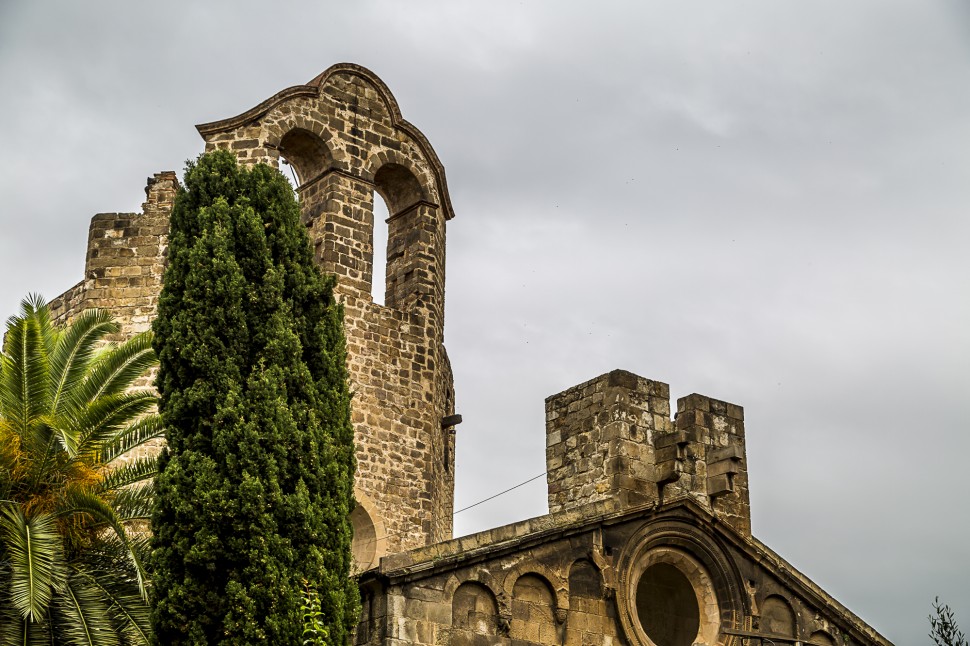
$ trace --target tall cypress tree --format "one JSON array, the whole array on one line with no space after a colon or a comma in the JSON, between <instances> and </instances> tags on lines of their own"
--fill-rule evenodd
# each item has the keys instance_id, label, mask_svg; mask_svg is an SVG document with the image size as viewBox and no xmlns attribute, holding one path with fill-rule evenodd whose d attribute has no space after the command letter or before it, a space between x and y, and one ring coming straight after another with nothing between
<instances>
[{"instance_id":1,"label":"tall cypress tree","mask_svg":"<svg viewBox=\"0 0 970 646\"><path fill-rule=\"evenodd\" d=\"M231 153L220 150L189 163L171 218L169 261L154 328L161 413L168 444L162 455L152 525L155 638L159 644L300 644L302 630L301 599L307 582L318 591L330 643L344 645L356 619L360 596L352 579L349 514L353 505L352 483L355 466L341 309L333 297L334 278L323 276L315 264L290 184L279 172L265 165L241 168Z\"/></svg>"}]
</instances>

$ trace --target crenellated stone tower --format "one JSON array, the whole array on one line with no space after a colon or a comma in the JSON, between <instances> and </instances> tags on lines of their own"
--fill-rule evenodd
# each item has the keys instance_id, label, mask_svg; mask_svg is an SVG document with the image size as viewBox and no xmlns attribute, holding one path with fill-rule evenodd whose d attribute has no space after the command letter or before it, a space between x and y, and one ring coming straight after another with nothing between
<instances>
[{"instance_id":1,"label":"crenellated stone tower","mask_svg":"<svg viewBox=\"0 0 970 646\"><path fill-rule=\"evenodd\" d=\"M398 104L384 83L366 68L338 63L305 85L290 87L236 117L197 126L208 151L222 147L235 153L241 163L290 164L297 177L303 217L322 270L337 275L337 296L344 306L358 463L355 493L359 504L352 516L355 531L354 554L360 570L373 565L380 556L451 538L454 480L454 391L451 366L443 344L446 223L453 215L443 167L425 136L402 117ZM88 307L106 307L124 324L124 335L147 329L157 304L171 207L177 183L174 173L160 173L150 180L143 214L101 214L92 220L84 280L51 303L61 321ZM374 258L374 226L388 226L387 259ZM374 302L371 289L375 270L387 272L384 305ZM386 222L374 222L375 191L386 202L390 216Z\"/></svg>"},{"instance_id":2,"label":"crenellated stone tower","mask_svg":"<svg viewBox=\"0 0 970 646\"><path fill-rule=\"evenodd\" d=\"M610 500L624 508L690 499L725 521L743 535L751 536L743 409L739 406L697 394L678 399L675 420L670 419L669 385L621 370L615 370L546 399L548 499L550 514L582 507L587 504Z\"/></svg>"}]
</instances>

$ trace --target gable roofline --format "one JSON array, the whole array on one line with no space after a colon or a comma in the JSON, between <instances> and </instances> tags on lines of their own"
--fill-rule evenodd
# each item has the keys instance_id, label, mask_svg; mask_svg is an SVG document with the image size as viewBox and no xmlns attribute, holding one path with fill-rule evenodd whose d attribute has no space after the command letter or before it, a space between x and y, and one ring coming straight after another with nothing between
<instances>
[{"instance_id":1,"label":"gable roofline","mask_svg":"<svg viewBox=\"0 0 970 646\"><path fill-rule=\"evenodd\" d=\"M537 517L450 540L383 557L378 566L361 574L361 584L370 579L380 579L393 584L407 583L466 567L526 550L543 543L587 532L598 527L607 527L638 520L668 520L681 521L707 531L714 537L745 555L750 561L766 567L787 587L817 608L826 608L840 623L861 634L854 635L878 646L893 646L891 642L787 561L756 538L743 536L729 524L691 499L682 499L661 505L655 502L635 507L619 508L613 500L600 501L575 509Z\"/></svg>"}]
</instances>

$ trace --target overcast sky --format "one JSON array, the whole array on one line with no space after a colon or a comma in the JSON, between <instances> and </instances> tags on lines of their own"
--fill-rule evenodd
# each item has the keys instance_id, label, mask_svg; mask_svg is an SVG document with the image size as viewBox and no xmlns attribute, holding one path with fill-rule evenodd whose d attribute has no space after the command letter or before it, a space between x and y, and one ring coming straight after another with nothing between
<instances>
[{"instance_id":1,"label":"overcast sky","mask_svg":"<svg viewBox=\"0 0 970 646\"><path fill-rule=\"evenodd\" d=\"M52 298L81 279L89 220L96 212L139 211L146 176L178 169L203 149L193 125L236 115L286 87L303 84L335 62L357 62L376 72L396 95L405 117L426 134L446 167L456 218L449 223L446 342L454 365L459 413L456 507L462 507L544 471L543 398L617 367L668 383L675 397L697 392L745 406L754 534L900 646L928 643L926 617L935 594L952 605L965 631L970 628L970 427L962 413L970 395L970 3L960 0L839 0L735 2L406 2L208 3L0 1L0 320L30 291ZM464 534L547 512L542 479L456 517L456 531Z\"/></svg>"}]
</instances>

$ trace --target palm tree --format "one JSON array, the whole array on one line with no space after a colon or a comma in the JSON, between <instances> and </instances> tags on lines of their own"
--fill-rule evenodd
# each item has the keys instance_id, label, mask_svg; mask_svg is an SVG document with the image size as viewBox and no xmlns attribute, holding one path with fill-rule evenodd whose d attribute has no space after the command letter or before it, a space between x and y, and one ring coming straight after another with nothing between
<instances>
[{"instance_id":1,"label":"palm tree","mask_svg":"<svg viewBox=\"0 0 970 646\"><path fill-rule=\"evenodd\" d=\"M131 450L161 436L153 390L131 388L157 362L147 332L121 344L105 340L120 329L104 311L87 310L62 330L53 325L45 302L35 295L23 301L21 313L8 319L0 362L0 641L4 644L59 644L110 645L147 644L150 629L144 563L147 542L144 531L150 514L155 458L129 459Z\"/></svg>"}]
</instances>

